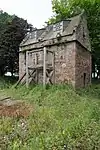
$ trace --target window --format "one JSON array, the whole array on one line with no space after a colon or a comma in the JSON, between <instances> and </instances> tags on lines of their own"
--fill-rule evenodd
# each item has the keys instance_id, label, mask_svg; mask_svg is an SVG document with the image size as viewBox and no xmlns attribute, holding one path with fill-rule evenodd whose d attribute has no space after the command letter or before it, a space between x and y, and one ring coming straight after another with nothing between
<instances>
[{"instance_id":1,"label":"window","mask_svg":"<svg viewBox=\"0 0 100 150\"><path fill-rule=\"evenodd\" d=\"M37 30L30 33L30 39L36 39L37 37Z\"/></svg>"},{"instance_id":2,"label":"window","mask_svg":"<svg viewBox=\"0 0 100 150\"><path fill-rule=\"evenodd\" d=\"M63 29L63 22L58 22L60 23L55 23L57 24L53 25L53 31L55 32L64 30Z\"/></svg>"}]
</instances>

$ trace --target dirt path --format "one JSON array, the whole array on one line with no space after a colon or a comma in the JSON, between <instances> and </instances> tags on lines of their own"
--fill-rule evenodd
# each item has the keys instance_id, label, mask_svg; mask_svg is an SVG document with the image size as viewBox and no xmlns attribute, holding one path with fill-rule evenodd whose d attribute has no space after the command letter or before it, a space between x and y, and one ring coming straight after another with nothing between
<instances>
[{"instance_id":1,"label":"dirt path","mask_svg":"<svg viewBox=\"0 0 100 150\"><path fill-rule=\"evenodd\" d=\"M30 105L25 103L25 102L17 100L14 100L9 97L4 97L6 98L2 98L0 101L0 116L9 117L23 117L24 118L29 116L33 111L33 106Z\"/></svg>"}]
</instances>

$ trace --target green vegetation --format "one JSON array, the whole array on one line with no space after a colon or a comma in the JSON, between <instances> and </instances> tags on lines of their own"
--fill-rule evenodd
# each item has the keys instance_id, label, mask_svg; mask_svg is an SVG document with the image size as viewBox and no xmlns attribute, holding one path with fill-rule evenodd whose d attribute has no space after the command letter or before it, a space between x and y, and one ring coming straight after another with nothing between
<instances>
[{"instance_id":1,"label":"green vegetation","mask_svg":"<svg viewBox=\"0 0 100 150\"><path fill-rule=\"evenodd\" d=\"M100 85L92 85L86 89L76 90L76 92L73 88L66 85L60 85L56 86L48 87L48 89L43 89L42 86L31 87L28 89L25 87L20 86L16 89L11 86L15 83L15 78L11 81L7 79L0 79L0 98L8 96L12 97L12 99L24 101L27 104L31 104L33 107L33 112L30 116L26 118L18 117L8 117L0 116L0 150L99 150L100 148ZM100 74L100 36L100 0L52 0L53 8L54 13L55 11L55 16L49 20L49 23L53 23L72 16L76 15L85 10L87 16L88 26L90 31L90 35L92 47L93 64L92 67L94 73L95 71L95 63L97 66L99 76ZM30 25L28 25L27 21L17 17L18 16L12 16L0 10L0 75L4 75L5 71L11 71L12 75L18 68L18 48L20 43L25 36L28 28L30 28Z\"/></svg>"},{"instance_id":2,"label":"green vegetation","mask_svg":"<svg viewBox=\"0 0 100 150\"><path fill-rule=\"evenodd\" d=\"M92 53L92 71L94 74L95 75L96 70L95 65L97 65L98 72L97 73L98 77L100 74L100 42L100 0L52 0L52 8L55 15L48 21L49 24L57 22L71 17L79 14L84 11L86 15L90 37Z\"/></svg>"},{"instance_id":3,"label":"green vegetation","mask_svg":"<svg viewBox=\"0 0 100 150\"><path fill-rule=\"evenodd\" d=\"M27 21L14 15L9 15L8 13L4 12L1 9L0 12L0 75L4 76L5 72L10 71L12 74L12 76L14 72L18 71L18 61L19 49L19 45L25 36L27 32L27 28L28 30L30 27L30 26L27 22Z\"/></svg>"},{"instance_id":4,"label":"green vegetation","mask_svg":"<svg viewBox=\"0 0 100 150\"><path fill-rule=\"evenodd\" d=\"M17 89L11 88L11 83L4 85L0 84L0 97L5 95L6 96L10 96L13 98L25 101L27 103L33 105L34 110L32 114L27 118L20 118L0 117L0 144L1 150L99 150L100 148L100 85L94 85L85 89L78 90L76 91L70 87L66 85L61 85L49 87L46 91L40 86L32 87L28 88L19 86ZM0 81L4 84L4 80Z\"/></svg>"}]
</instances>

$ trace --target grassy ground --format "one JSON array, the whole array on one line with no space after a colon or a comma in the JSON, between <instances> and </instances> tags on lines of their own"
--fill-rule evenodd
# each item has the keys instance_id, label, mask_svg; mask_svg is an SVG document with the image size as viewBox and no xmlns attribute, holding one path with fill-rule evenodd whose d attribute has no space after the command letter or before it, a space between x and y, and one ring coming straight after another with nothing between
<instances>
[{"instance_id":1,"label":"grassy ground","mask_svg":"<svg viewBox=\"0 0 100 150\"><path fill-rule=\"evenodd\" d=\"M32 105L34 109L32 114L27 118L20 118L0 117L0 144L1 150L100 150L100 85L93 85L87 89L83 89L75 91L70 87L66 85L53 86L47 89L48 90L43 90L41 86L31 87L27 90L26 87L21 87L21 86L16 89L12 88L12 84L4 80L0 80L0 97L5 96L10 96L18 100L22 100L27 103Z\"/></svg>"}]
</instances>

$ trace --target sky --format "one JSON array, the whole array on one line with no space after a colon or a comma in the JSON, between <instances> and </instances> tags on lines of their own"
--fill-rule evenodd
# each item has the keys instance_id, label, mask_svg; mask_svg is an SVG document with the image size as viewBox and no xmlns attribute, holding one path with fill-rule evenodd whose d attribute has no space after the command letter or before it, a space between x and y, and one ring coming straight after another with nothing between
<instances>
[{"instance_id":1,"label":"sky","mask_svg":"<svg viewBox=\"0 0 100 150\"><path fill-rule=\"evenodd\" d=\"M52 9L51 0L0 0L0 9L12 15L14 14L18 16L19 17L26 19L28 22L29 23L33 24L33 26L39 28L43 27L45 21L46 21L51 17L53 13L52 14Z\"/></svg>"}]
</instances>

